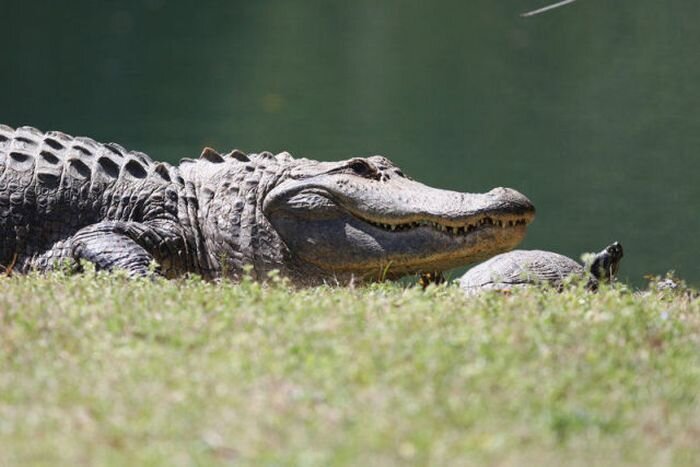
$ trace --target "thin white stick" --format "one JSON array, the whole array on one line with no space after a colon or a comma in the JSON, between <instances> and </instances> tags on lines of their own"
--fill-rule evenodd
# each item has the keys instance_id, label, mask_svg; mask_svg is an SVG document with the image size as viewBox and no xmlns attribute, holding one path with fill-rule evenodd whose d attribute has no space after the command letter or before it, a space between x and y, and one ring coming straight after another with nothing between
<instances>
[{"instance_id":1,"label":"thin white stick","mask_svg":"<svg viewBox=\"0 0 700 467\"><path fill-rule=\"evenodd\" d=\"M539 9L524 13L519 16L523 17L528 17L536 15L574 2L575 0L565 0L558 2Z\"/></svg>"}]
</instances>

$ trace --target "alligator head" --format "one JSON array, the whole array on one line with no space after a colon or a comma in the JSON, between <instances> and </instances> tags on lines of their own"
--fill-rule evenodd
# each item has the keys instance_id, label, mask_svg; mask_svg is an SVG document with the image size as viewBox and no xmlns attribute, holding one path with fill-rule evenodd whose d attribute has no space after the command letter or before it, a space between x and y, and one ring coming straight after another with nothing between
<instances>
[{"instance_id":1,"label":"alligator head","mask_svg":"<svg viewBox=\"0 0 700 467\"><path fill-rule=\"evenodd\" d=\"M513 248L523 239L528 225L534 218L534 207L524 195L509 188L496 188L484 194L462 193L428 187L405 176L400 169L384 157L374 156L333 163L321 163L304 159L296 160L293 166L263 198L262 210L266 219L295 258L334 277L364 279L393 278L425 271L441 271L479 261Z\"/></svg>"}]
</instances>

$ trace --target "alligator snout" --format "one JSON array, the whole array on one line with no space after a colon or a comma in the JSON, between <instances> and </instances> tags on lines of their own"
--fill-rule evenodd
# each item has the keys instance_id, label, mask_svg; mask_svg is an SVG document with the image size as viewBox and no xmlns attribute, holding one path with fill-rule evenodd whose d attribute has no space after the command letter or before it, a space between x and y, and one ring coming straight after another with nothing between
<instances>
[{"instance_id":1,"label":"alligator snout","mask_svg":"<svg viewBox=\"0 0 700 467\"><path fill-rule=\"evenodd\" d=\"M518 191L511 188L501 187L496 187L486 193L487 196L491 196L499 199L502 203L506 204L513 213L521 214L530 217L534 217L535 212L535 208L532 202L524 195Z\"/></svg>"}]
</instances>

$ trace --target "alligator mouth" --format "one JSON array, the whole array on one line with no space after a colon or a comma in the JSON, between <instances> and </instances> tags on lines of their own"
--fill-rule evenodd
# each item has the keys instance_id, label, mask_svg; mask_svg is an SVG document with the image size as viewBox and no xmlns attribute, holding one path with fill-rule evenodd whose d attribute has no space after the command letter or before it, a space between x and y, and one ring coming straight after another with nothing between
<instances>
[{"instance_id":1,"label":"alligator mouth","mask_svg":"<svg viewBox=\"0 0 700 467\"><path fill-rule=\"evenodd\" d=\"M429 227L435 230L448 234L456 236L465 235L485 227L509 228L529 225L531 218L520 217L505 219L500 219L489 216L484 216L464 224L460 225L448 225L435 221L423 220L404 223L386 223L376 222L359 216L355 216L363 221L377 228L391 232L397 232L408 231L422 227Z\"/></svg>"},{"instance_id":2,"label":"alligator mouth","mask_svg":"<svg viewBox=\"0 0 700 467\"><path fill-rule=\"evenodd\" d=\"M455 236L465 236L475 231L490 227L503 229L521 227L526 227L534 218L534 210L523 209L516 207L494 215L494 211L457 216L462 218L448 219L428 214L415 214L396 219L383 219L379 216L358 209L322 187L306 188L303 192L326 200L331 205L339 208L358 220L388 233L409 232L416 229L428 227L436 231Z\"/></svg>"}]
</instances>

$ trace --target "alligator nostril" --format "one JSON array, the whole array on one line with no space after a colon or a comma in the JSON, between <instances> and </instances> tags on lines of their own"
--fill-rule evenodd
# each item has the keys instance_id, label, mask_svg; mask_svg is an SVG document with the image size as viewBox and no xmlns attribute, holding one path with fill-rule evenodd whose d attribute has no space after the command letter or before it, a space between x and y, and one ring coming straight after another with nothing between
<instances>
[{"instance_id":1,"label":"alligator nostril","mask_svg":"<svg viewBox=\"0 0 700 467\"><path fill-rule=\"evenodd\" d=\"M522 211L530 211L534 213L535 209L531 201L524 195L518 191L510 188L501 187L497 187L486 193L491 196L502 198L505 202Z\"/></svg>"},{"instance_id":2,"label":"alligator nostril","mask_svg":"<svg viewBox=\"0 0 700 467\"><path fill-rule=\"evenodd\" d=\"M489 191L488 194L498 196L505 196L511 198L523 198L527 199L525 196L516 190L510 188L502 187L497 187Z\"/></svg>"}]
</instances>

